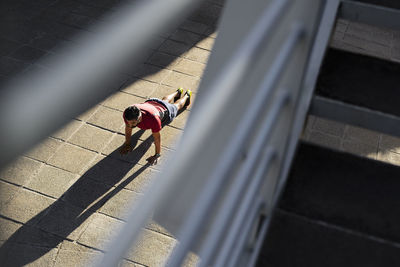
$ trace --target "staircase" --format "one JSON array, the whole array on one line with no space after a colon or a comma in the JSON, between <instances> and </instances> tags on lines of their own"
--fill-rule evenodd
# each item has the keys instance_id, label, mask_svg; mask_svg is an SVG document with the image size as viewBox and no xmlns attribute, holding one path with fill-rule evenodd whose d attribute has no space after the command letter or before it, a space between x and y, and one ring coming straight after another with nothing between
<instances>
[{"instance_id":1,"label":"staircase","mask_svg":"<svg viewBox=\"0 0 400 267\"><path fill-rule=\"evenodd\" d=\"M290 172L286 187L272 217L269 229L257 262L257 266L271 266L275 267L292 266L400 266L400 167L336 150L301 141L298 147ZM309 114L396 136L400 134L398 91L400 80L400 64L384 59L328 47L319 75ZM377 26L394 27L398 22L400 7L397 1L380 1L366 0L361 2L351 1L343 1L338 14L342 18ZM369 22L367 14L371 14Z\"/></svg>"}]
</instances>

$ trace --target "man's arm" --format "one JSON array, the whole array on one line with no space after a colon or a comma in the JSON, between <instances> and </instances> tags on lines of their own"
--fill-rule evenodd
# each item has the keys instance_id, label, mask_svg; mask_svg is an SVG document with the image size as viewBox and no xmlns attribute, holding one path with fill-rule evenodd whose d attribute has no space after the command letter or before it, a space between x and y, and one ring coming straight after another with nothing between
<instances>
[{"instance_id":1,"label":"man's arm","mask_svg":"<svg viewBox=\"0 0 400 267\"><path fill-rule=\"evenodd\" d=\"M156 164L157 164L157 161L160 156L161 152L161 136L160 132L153 132L152 134L154 139L155 149L155 155L152 156L147 159L147 160L151 165Z\"/></svg>"},{"instance_id":2,"label":"man's arm","mask_svg":"<svg viewBox=\"0 0 400 267\"><path fill-rule=\"evenodd\" d=\"M131 146L131 140L132 132L132 128L127 125L125 125L125 143L123 145L120 150L120 154L125 154L132 151L134 149Z\"/></svg>"}]
</instances>

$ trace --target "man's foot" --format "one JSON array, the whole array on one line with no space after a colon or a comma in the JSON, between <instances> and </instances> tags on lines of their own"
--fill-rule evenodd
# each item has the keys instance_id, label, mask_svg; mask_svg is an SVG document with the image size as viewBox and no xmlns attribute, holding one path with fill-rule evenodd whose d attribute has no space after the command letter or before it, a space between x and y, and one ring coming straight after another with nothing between
<instances>
[{"instance_id":1,"label":"man's foot","mask_svg":"<svg viewBox=\"0 0 400 267\"><path fill-rule=\"evenodd\" d=\"M181 86L180 88L178 88L176 92L176 96L174 98L174 102L175 102L181 98L184 90Z\"/></svg>"},{"instance_id":2,"label":"man's foot","mask_svg":"<svg viewBox=\"0 0 400 267\"><path fill-rule=\"evenodd\" d=\"M190 105L191 104L192 92L191 90L188 90L185 92L185 96L187 96L187 99L184 106L186 107Z\"/></svg>"}]
</instances>

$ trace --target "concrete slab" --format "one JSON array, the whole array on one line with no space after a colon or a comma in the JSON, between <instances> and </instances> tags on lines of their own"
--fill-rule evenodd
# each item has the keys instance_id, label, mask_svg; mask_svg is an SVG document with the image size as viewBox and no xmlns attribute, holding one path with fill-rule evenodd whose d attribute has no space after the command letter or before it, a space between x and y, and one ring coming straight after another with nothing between
<instances>
[{"instance_id":1,"label":"concrete slab","mask_svg":"<svg viewBox=\"0 0 400 267\"><path fill-rule=\"evenodd\" d=\"M190 46L187 45L176 41L171 40L167 40L163 42L163 43L159 48L158 50L164 53L176 56L179 56L186 52L190 49Z\"/></svg>"},{"instance_id":2,"label":"concrete slab","mask_svg":"<svg viewBox=\"0 0 400 267\"><path fill-rule=\"evenodd\" d=\"M40 169L39 173L25 185L28 188L33 190L55 198L61 197L75 181L77 181L78 177L77 175L58 168L52 167L47 165Z\"/></svg>"},{"instance_id":3,"label":"concrete slab","mask_svg":"<svg viewBox=\"0 0 400 267\"><path fill-rule=\"evenodd\" d=\"M55 259L55 267L61 267L68 266L72 267L79 266L88 266L93 264L92 258L103 256L102 252L68 241L64 241L61 245L58 253Z\"/></svg>"},{"instance_id":4,"label":"concrete slab","mask_svg":"<svg viewBox=\"0 0 400 267\"><path fill-rule=\"evenodd\" d=\"M97 213L94 213L91 217L91 222L82 234L78 239L78 243L103 250L107 248L107 244L116 234L122 226L123 222L105 215Z\"/></svg>"},{"instance_id":5,"label":"concrete slab","mask_svg":"<svg viewBox=\"0 0 400 267\"><path fill-rule=\"evenodd\" d=\"M192 46L196 44L202 37L202 35L198 34L188 31L180 29L177 29L169 38L169 39L183 43L187 45Z\"/></svg>"},{"instance_id":6,"label":"concrete slab","mask_svg":"<svg viewBox=\"0 0 400 267\"><path fill-rule=\"evenodd\" d=\"M195 47L191 49L186 53L185 53L184 57L191 60L206 64L210 55L210 51L203 49Z\"/></svg>"},{"instance_id":7,"label":"concrete slab","mask_svg":"<svg viewBox=\"0 0 400 267\"><path fill-rule=\"evenodd\" d=\"M136 245L131 249L129 253L126 257L131 260L135 262L139 262L147 266L165 266L169 255L176 244L177 241L172 238L166 236L155 232L144 229L141 236L138 241ZM152 253L157 250L157 253Z\"/></svg>"},{"instance_id":8,"label":"concrete slab","mask_svg":"<svg viewBox=\"0 0 400 267\"><path fill-rule=\"evenodd\" d=\"M119 110L123 112L125 108L136 103L141 103L145 101L147 99L140 97L136 96L123 92L118 92L107 98L104 102L103 100L103 105L110 108Z\"/></svg>"},{"instance_id":9,"label":"concrete slab","mask_svg":"<svg viewBox=\"0 0 400 267\"><path fill-rule=\"evenodd\" d=\"M1 211L2 215L22 223L34 224L44 215L42 211L49 207L53 202L54 204L54 199L49 198L31 191L22 189L16 192L14 196Z\"/></svg>"},{"instance_id":10,"label":"concrete slab","mask_svg":"<svg viewBox=\"0 0 400 267\"><path fill-rule=\"evenodd\" d=\"M69 140L69 142L78 146L94 151L98 152L102 150L111 140L114 134L111 132L88 124L84 124L73 134Z\"/></svg>"},{"instance_id":11,"label":"concrete slab","mask_svg":"<svg viewBox=\"0 0 400 267\"><path fill-rule=\"evenodd\" d=\"M13 162L7 167L0 172L0 179L19 185L23 185L30 181L31 177L38 173L39 170L42 165L42 163L32 159L25 157L21 157Z\"/></svg>"},{"instance_id":12,"label":"concrete slab","mask_svg":"<svg viewBox=\"0 0 400 267\"><path fill-rule=\"evenodd\" d=\"M46 140L38 145L30 151L25 154L30 157L39 161L47 162L54 154L60 147L63 144L60 141L52 138L47 138Z\"/></svg>"},{"instance_id":13,"label":"concrete slab","mask_svg":"<svg viewBox=\"0 0 400 267\"><path fill-rule=\"evenodd\" d=\"M0 182L0 211L2 215L3 210L7 208L7 206L14 196L19 192L20 188L21 187L1 181Z\"/></svg>"},{"instance_id":14,"label":"concrete slab","mask_svg":"<svg viewBox=\"0 0 400 267\"><path fill-rule=\"evenodd\" d=\"M197 77L201 77L205 69L206 65L202 63L200 63L185 59L183 59L177 64L173 68L173 70L186 74Z\"/></svg>"},{"instance_id":15,"label":"concrete slab","mask_svg":"<svg viewBox=\"0 0 400 267\"><path fill-rule=\"evenodd\" d=\"M107 201L104 201L104 203L98 210L98 212L102 213L111 217L123 219L128 215L129 207L139 199L141 195L138 194L130 190L124 189L122 188L123 183L121 186L118 186L112 189L108 192L106 197Z\"/></svg>"},{"instance_id":16,"label":"concrete slab","mask_svg":"<svg viewBox=\"0 0 400 267\"><path fill-rule=\"evenodd\" d=\"M173 71L166 78L163 82L163 84L173 87L177 88L181 87L189 89L196 91L200 81L201 80L197 77L191 76L181 73Z\"/></svg>"},{"instance_id":17,"label":"concrete slab","mask_svg":"<svg viewBox=\"0 0 400 267\"><path fill-rule=\"evenodd\" d=\"M126 86L121 90L124 92L128 93L144 98L149 98L156 89L158 85L158 83L156 83L136 78L132 78L131 80L128 80Z\"/></svg>"},{"instance_id":18,"label":"concrete slab","mask_svg":"<svg viewBox=\"0 0 400 267\"><path fill-rule=\"evenodd\" d=\"M182 58L171 55L161 52L156 52L147 60L146 64L147 63L160 67L173 70L175 65L176 66L182 59Z\"/></svg>"},{"instance_id":19,"label":"concrete slab","mask_svg":"<svg viewBox=\"0 0 400 267\"><path fill-rule=\"evenodd\" d=\"M380 133L357 127L351 126L347 126L343 138L349 140L354 140L368 145L377 148L380 137Z\"/></svg>"},{"instance_id":20,"label":"concrete slab","mask_svg":"<svg viewBox=\"0 0 400 267\"><path fill-rule=\"evenodd\" d=\"M73 120L65 126L64 127L53 134L52 133L52 137L57 138L55 139L60 139L64 141L68 140L74 132L78 130L83 124L81 121L75 120Z\"/></svg>"},{"instance_id":21,"label":"concrete slab","mask_svg":"<svg viewBox=\"0 0 400 267\"><path fill-rule=\"evenodd\" d=\"M90 163L95 159L96 153L92 152L76 146L68 144L63 144L62 146L48 162L49 164L76 174L84 172L88 168Z\"/></svg>"},{"instance_id":22,"label":"concrete slab","mask_svg":"<svg viewBox=\"0 0 400 267\"><path fill-rule=\"evenodd\" d=\"M123 133L123 130L124 122L122 118L124 112L115 110L106 107L100 106L93 115L88 121L88 123L98 126L102 128L110 130L114 132L118 132Z\"/></svg>"}]
</instances>

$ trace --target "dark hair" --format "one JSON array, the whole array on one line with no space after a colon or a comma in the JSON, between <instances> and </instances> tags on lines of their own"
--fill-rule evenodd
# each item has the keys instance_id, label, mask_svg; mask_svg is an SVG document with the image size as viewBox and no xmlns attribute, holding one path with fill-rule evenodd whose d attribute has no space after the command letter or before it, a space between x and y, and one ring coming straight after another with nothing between
<instances>
[{"instance_id":1,"label":"dark hair","mask_svg":"<svg viewBox=\"0 0 400 267\"><path fill-rule=\"evenodd\" d=\"M132 120L137 120L139 117L140 113L140 109L138 107L134 106L129 106L131 107L126 108L124 112L124 118L129 121Z\"/></svg>"}]
</instances>

